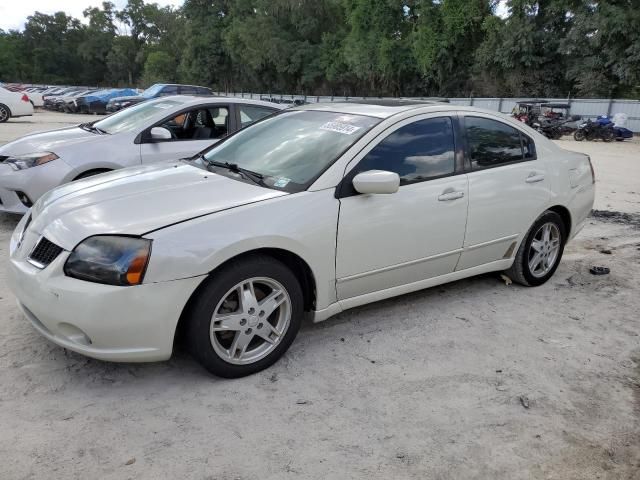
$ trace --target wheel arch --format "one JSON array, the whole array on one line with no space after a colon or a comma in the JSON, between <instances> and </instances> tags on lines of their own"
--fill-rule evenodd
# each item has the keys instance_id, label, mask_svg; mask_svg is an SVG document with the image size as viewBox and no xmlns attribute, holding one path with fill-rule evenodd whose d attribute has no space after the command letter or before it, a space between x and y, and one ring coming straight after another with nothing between
<instances>
[{"instance_id":1,"label":"wheel arch","mask_svg":"<svg viewBox=\"0 0 640 480\"><path fill-rule=\"evenodd\" d=\"M558 214L562 218L566 231L566 239L571 238L572 224L572 220L570 211L565 207L561 205L554 205L546 210L552 211Z\"/></svg>"},{"instance_id":2,"label":"wheel arch","mask_svg":"<svg viewBox=\"0 0 640 480\"><path fill-rule=\"evenodd\" d=\"M95 175L112 171L114 169L108 168L92 168L81 172L76 175L73 179L73 181L88 177L94 175Z\"/></svg>"},{"instance_id":3,"label":"wheel arch","mask_svg":"<svg viewBox=\"0 0 640 480\"><path fill-rule=\"evenodd\" d=\"M316 280L312 270L308 263L299 255L288 250L279 248L266 247L251 250L238 254L226 260L208 273L207 277L203 280L193 292L187 301L183 309L175 329L174 342L180 340L183 334L195 300L206 285L208 280L215 276L216 272L225 266L230 262L255 255L265 255L280 261L290 268L300 283L303 294L304 310L309 311L313 310L315 306L316 294Z\"/></svg>"}]
</instances>

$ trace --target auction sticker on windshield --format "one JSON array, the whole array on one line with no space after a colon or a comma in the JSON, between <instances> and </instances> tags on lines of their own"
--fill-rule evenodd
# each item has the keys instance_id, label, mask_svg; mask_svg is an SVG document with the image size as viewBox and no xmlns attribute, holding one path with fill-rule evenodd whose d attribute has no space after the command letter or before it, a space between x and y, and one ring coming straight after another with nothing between
<instances>
[{"instance_id":1,"label":"auction sticker on windshield","mask_svg":"<svg viewBox=\"0 0 640 480\"><path fill-rule=\"evenodd\" d=\"M332 121L333 122L328 122L322 125L320 129L348 135L351 135L360 129L361 127L356 126L345 123Z\"/></svg>"}]
</instances>

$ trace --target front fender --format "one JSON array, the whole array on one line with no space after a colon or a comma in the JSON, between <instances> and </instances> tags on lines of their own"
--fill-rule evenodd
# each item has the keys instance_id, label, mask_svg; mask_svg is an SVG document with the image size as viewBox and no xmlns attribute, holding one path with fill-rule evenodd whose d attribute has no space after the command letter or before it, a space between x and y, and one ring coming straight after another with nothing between
<instances>
[{"instance_id":1,"label":"front fender","mask_svg":"<svg viewBox=\"0 0 640 480\"><path fill-rule=\"evenodd\" d=\"M314 192L303 192L276 198L227 210L173 225L150 233L144 236L153 240L151 257L145 277L145 283L156 282L192 277L209 273L233 257L259 249L266 248L281 249L295 254L308 264L316 281L316 298L317 308L323 308L335 301L335 249L338 207L338 202L333 195L333 189Z\"/></svg>"}]
</instances>

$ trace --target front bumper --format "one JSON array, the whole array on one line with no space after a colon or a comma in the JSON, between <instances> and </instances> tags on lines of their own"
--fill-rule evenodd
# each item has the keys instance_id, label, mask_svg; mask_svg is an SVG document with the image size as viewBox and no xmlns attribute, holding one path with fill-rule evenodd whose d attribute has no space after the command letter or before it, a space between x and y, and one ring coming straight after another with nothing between
<instances>
[{"instance_id":1,"label":"front bumper","mask_svg":"<svg viewBox=\"0 0 640 480\"><path fill-rule=\"evenodd\" d=\"M75 176L75 170L60 158L46 164L23 170L14 170L10 165L0 164L0 212L23 214L29 209L20 199L18 192L24 193L32 203L36 202L42 195L51 189L72 180Z\"/></svg>"},{"instance_id":2,"label":"front bumper","mask_svg":"<svg viewBox=\"0 0 640 480\"><path fill-rule=\"evenodd\" d=\"M36 330L51 341L64 348L101 360L134 362L166 360L171 356L176 325L183 309L192 293L203 279L203 276L179 280L146 284L133 287L121 287L92 283L68 277L63 273L63 266L69 254L65 250L47 267L40 269L27 262L26 258L39 238L38 233L26 231L22 245L18 247L18 232L24 224L23 220L18 226L11 241L8 281L10 287L17 297L19 306Z\"/></svg>"}]
</instances>

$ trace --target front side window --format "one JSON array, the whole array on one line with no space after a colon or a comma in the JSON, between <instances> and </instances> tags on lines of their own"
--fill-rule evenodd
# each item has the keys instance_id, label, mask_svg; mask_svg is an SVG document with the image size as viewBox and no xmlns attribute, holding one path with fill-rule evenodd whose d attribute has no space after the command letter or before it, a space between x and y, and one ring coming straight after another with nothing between
<instances>
[{"instance_id":1,"label":"front side window","mask_svg":"<svg viewBox=\"0 0 640 480\"><path fill-rule=\"evenodd\" d=\"M289 110L251 125L212 147L196 164L213 169L221 174L225 174L225 170L212 167L213 162L220 164L228 163L261 174L265 185L269 187L291 192L304 190L313 181L345 151L375 125L379 123L380 119L366 116L319 111Z\"/></svg>"},{"instance_id":2,"label":"front side window","mask_svg":"<svg viewBox=\"0 0 640 480\"><path fill-rule=\"evenodd\" d=\"M472 170L479 170L525 159L519 130L499 121L484 118L467 116L464 121L466 130L467 140ZM529 155L533 154L530 150Z\"/></svg>"},{"instance_id":3,"label":"front side window","mask_svg":"<svg viewBox=\"0 0 640 480\"><path fill-rule=\"evenodd\" d=\"M240 112L241 128L243 128L275 112L276 110L264 107L260 107L251 105L247 105L239 104L238 107Z\"/></svg>"},{"instance_id":4,"label":"front side window","mask_svg":"<svg viewBox=\"0 0 640 480\"><path fill-rule=\"evenodd\" d=\"M176 86L165 86L162 90L160 94L162 96L177 95L178 93L178 87Z\"/></svg>"},{"instance_id":5,"label":"front side window","mask_svg":"<svg viewBox=\"0 0 640 480\"><path fill-rule=\"evenodd\" d=\"M370 151L359 163L354 174L370 170L383 170L397 173L400 177L401 185L408 184L453 174L455 170L455 150L452 120L448 117L421 120L405 125L389 135Z\"/></svg>"},{"instance_id":6,"label":"front side window","mask_svg":"<svg viewBox=\"0 0 640 480\"><path fill-rule=\"evenodd\" d=\"M228 131L228 125L229 111L228 107L219 106L221 107L197 108L180 114L163 122L160 126L172 132L172 141L195 140L219 139L227 135Z\"/></svg>"}]
</instances>

